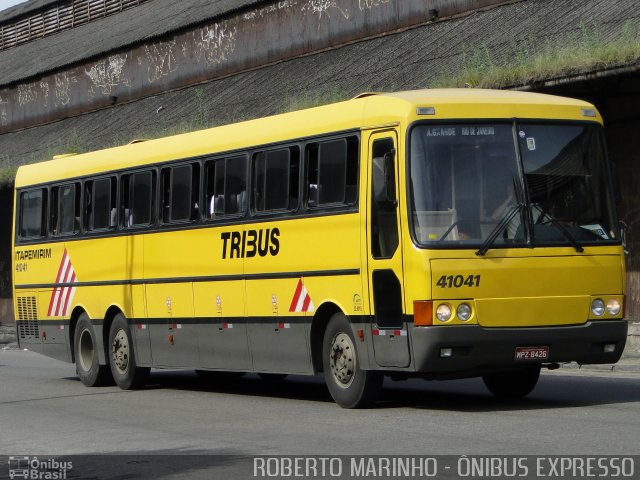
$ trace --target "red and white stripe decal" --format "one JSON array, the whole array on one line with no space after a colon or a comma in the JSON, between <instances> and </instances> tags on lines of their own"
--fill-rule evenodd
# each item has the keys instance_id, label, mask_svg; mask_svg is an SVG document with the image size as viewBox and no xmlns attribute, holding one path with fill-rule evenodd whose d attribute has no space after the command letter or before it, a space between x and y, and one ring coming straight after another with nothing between
<instances>
[{"instance_id":1,"label":"red and white stripe decal","mask_svg":"<svg viewBox=\"0 0 640 480\"><path fill-rule=\"evenodd\" d=\"M63 317L68 315L71 304L76 291L76 286L65 286L63 287L56 287L53 291L50 300L48 312L48 317ZM65 248L59 268L55 283L75 283L78 281L72 264L69 256Z\"/></svg>"},{"instance_id":2,"label":"red and white stripe decal","mask_svg":"<svg viewBox=\"0 0 640 480\"><path fill-rule=\"evenodd\" d=\"M312 312L314 309L314 305L309 294L306 289L303 283L302 278L300 278L295 291L289 310L289 312Z\"/></svg>"},{"instance_id":3,"label":"red and white stripe decal","mask_svg":"<svg viewBox=\"0 0 640 480\"><path fill-rule=\"evenodd\" d=\"M278 329L290 329L290 323L279 323Z\"/></svg>"},{"instance_id":4,"label":"red and white stripe decal","mask_svg":"<svg viewBox=\"0 0 640 480\"><path fill-rule=\"evenodd\" d=\"M234 327L233 323L222 323L223 329L233 329Z\"/></svg>"}]
</instances>

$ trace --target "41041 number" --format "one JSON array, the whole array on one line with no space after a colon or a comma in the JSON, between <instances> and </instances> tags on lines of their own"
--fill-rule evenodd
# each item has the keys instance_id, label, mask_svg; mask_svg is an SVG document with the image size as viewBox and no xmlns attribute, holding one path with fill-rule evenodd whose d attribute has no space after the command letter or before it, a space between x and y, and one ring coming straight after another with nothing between
<instances>
[{"instance_id":1,"label":"41041 number","mask_svg":"<svg viewBox=\"0 0 640 480\"><path fill-rule=\"evenodd\" d=\"M479 287L480 283L481 275L469 275L465 277L462 275L442 275L436 283L437 286L443 288L460 288L465 286L468 287Z\"/></svg>"}]
</instances>

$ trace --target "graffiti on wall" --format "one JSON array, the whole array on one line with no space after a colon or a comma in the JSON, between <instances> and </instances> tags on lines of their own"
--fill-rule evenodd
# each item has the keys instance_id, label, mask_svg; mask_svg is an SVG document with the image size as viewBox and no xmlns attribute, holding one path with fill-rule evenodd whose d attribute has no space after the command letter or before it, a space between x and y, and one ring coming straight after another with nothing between
<instances>
[{"instance_id":1,"label":"graffiti on wall","mask_svg":"<svg viewBox=\"0 0 640 480\"><path fill-rule=\"evenodd\" d=\"M78 82L73 73L67 72L62 72L55 75L54 79L55 83L55 93L56 105L60 105L65 106L69 104L71 100L71 96L70 92L71 84Z\"/></svg>"},{"instance_id":2,"label":"graffiti on wall","mask_svg":"<svg viewBox=\"0 0 640 480\"><path fill-rule=\"evenodd\" d=\"M274 3L265 7L258 8L248 12L243 15L244 20L254 20L279 11L285 9L292 7L298 4L298 0L281 0L276 3Z\"/></svg>"},{"instance_id":3,"label":"graffiti on wall","mask_svg":"<svg viewBox=\"0 0 640 480\"><path fill-rule=\"evenodd\" d=\"M318 37L314 27L321 28L333 21L349 35L369 18L369 10L389 7L396 4L390 0L276 0L231 17L177 33L175 37L134 47L129 51L92 60L59 73L51 73L34 82L15 86L3 91L4 103L0 104L0 126L28 125L31 119L41 116L54 118L67 107L72 106L88 111L94 99L106 96L130 95L134 98L146 95L145 86L152 84L170 85L174 79L183 83L194 77L199 81L260 64L261 60L281 59L288 47L297 51L326 45L326 39L320 39L318 45L310 41ZM271 31L293 21L295 38L286 38L290 33L277 33L273 46L262 43L264 30Z\"/></svg>"},{"instance_id":4,"label":"graffiti on wall","mask_svg":"<svg viewBox=\"0 0 640 480\"><path fill-rule=\"evenodd\" d=\"M42 79L39 84L43 99L44 103L44 106L47 107L48 105L48 101L50 89L48 81L44 79Z\"/></svg>"},{"instance_id":5,"label":"graffiti on wall","mask_svg":"<svg viewBox=\"0 0 640 480\"><path fill-rule=\"evenodd\" d=\"M226 21L219 23L215 23L210 26L206 26L193 32L196 58L198 62L203 62L208 65L221 63L227 60L231 54L235 51L236 45L237 26L230 27Z\"/></svg>"},{"instance_id":6,"label":"graffiti on wall","mask_svg":"<svg viewBox=\"0 0 640 480\"><path fill-rule=\"evenodd\" d=\"M320 28L320 21L325 15L329 20L331 17L331 13L338 12L347 20L350 18L348 8L343 8L338 4L337 0L307 0L305 4L302 7L302 11L316 15L317 15L319 21L318 28Z\"/></svg>"},{"instance_id":7,"label":"graffiti on wall","mask_svg":"<svg viewBox=\"0 0 640 480\"><path fill-rule=\"evenodd\" d=\"M1 95L0 98L0 125L5 126L8 124L8 115L7 110L8 100L4 99Z\"/></svg>"},{"instance_id":8,"label":"graffiti on wall","mask_svg":"<svg viewBox=\"0 0 640 480\"><path fill-rule=\"evenodd\" d=\"M175 39L167 42L160 42L150 45L145 45L145 54L148 65L148 82L152 83L167 76L178 69L178 65L174 55L174 48L176 44ZM143 60L139 59L138 63L141 64Z\"/></svg>"},{"instance_id":9,"label":"graffiti on wall","mask_svg":"<svg viewBox=\"0 0 640 480\"><path fill-rule=\"evenodd\" d=\"M18 85L18 102L21 107L25 105L36 101L38 96L37 91L37 83L30 83L28 84L24 84Z\"/></svg>"},{"instance_id":10,"label":"graffiti on wall","mask_svg":"<svg viewBox=\"0 0 640 480\"><path fill-rule=\"evenodd\" d=\"M391 1L389 0L358 0L359 4L359 9L361 10L370 9L381 6L382 5L387 4Z\"/></svg>"},{"instance_id":11,"label":"graffiti on wall","mask_svg":"<svg viewBox=\"0 0 640 480\"><path fill-rule=\"evenodd\" d=\"M123 70L126 64L127 55L113 55L99 62L92 66L89 70L85 70L85 74L90 78L92 84L88 91L91 98L98 93L104 95L110 95L116 86L121 85L129 85L129 80L123 74Z\"/></svg>"}]
</instances>

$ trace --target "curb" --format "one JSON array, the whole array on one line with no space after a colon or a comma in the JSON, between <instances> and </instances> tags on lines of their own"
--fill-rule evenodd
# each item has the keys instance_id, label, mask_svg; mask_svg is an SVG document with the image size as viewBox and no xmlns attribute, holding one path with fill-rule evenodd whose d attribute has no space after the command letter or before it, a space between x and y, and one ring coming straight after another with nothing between
<instances>
[{"instance_id":1,"label":"curb","mask_svg":"<svg viewBox=\"0 0 640 480\"><path fill-rule=\"evenodd\" d=\"M636 358L640 363L640 322L630 322L626 346L625 347L625 353L623 354L623 358Z\"/></svg>"},{"instance_id":2,"label":"curb","mask_svg":"<svg viewBox=\"0 0 640 480\"><path fill-rule=\"evenodd\" d=\"M17 342L15 326L11 325L0 325L0 344L8 344Z\"/></svg>"}]
</instances>

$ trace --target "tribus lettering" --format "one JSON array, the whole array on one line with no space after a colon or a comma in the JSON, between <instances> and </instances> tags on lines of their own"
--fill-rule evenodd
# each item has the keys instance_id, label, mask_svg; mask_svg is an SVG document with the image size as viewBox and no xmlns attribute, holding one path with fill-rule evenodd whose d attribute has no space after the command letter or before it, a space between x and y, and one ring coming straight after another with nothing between
<instances>
[{"instance_id":1,"label":"tribus lettering","mask_svg":"<svg viewBox=\"0 0 640 480\"><path fill-rule=\"evenodd\" d=\"M250 258L258 255L262 257L267 255L276 256L279 252L279 238L280 232L277 227L272 229L249 230L241 232L221 232L221 239L223 243L222 258Z\"/></svg>"}]
</instances>

